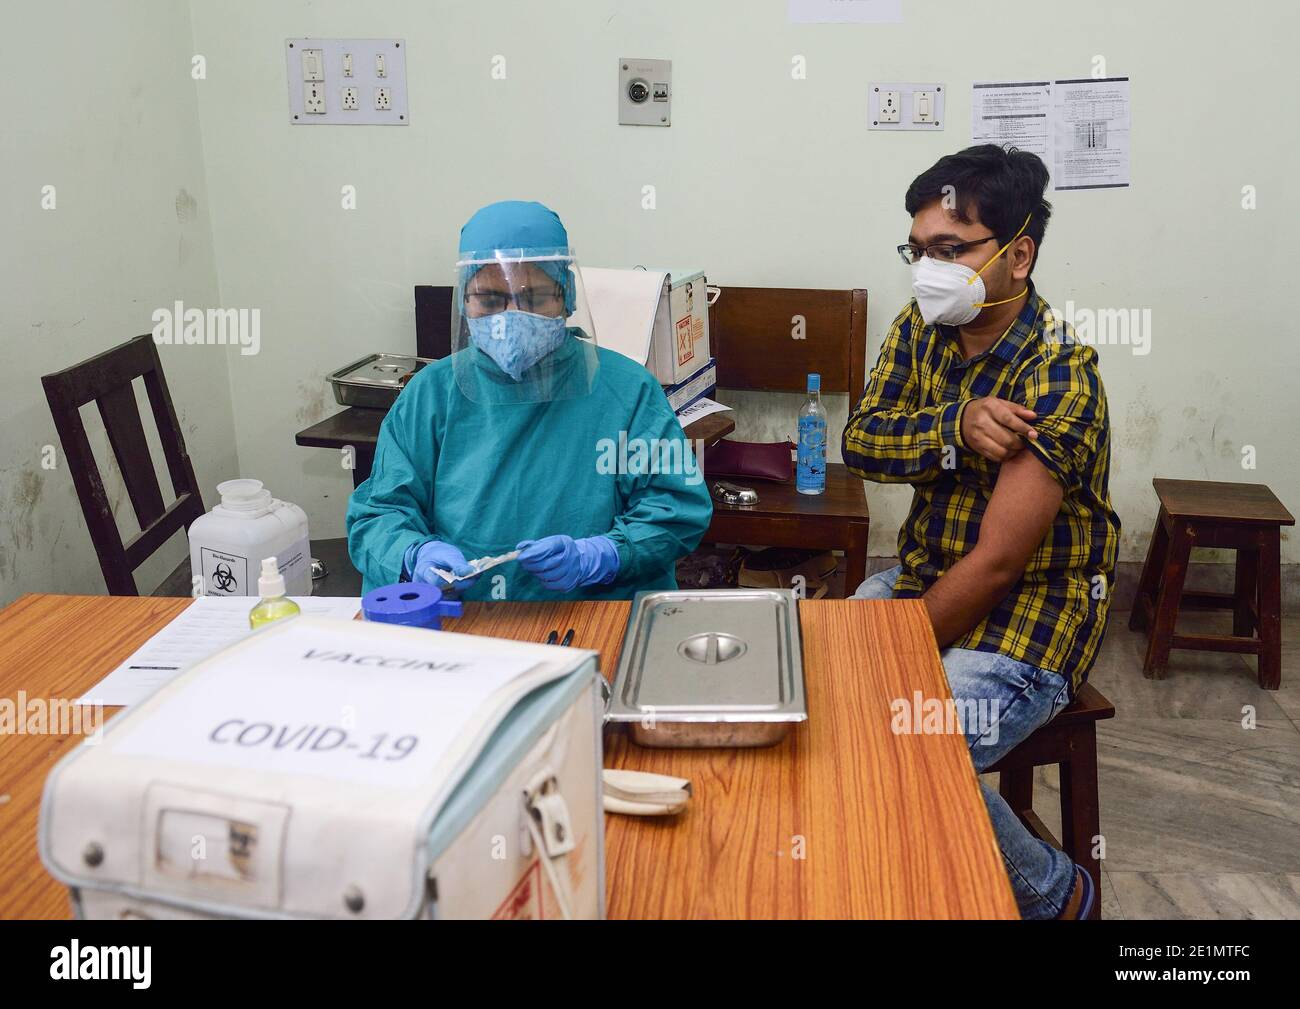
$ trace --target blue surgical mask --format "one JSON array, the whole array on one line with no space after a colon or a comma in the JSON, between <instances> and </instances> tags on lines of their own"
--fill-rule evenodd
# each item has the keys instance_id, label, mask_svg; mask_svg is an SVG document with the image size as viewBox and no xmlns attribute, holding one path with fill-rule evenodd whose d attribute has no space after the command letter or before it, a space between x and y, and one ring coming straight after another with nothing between
<instances>
[{"instance_id":1,"label":"blue surgical mask","mask_svg":"<svg viewBox=\"0 0 1300 1009\"><path fill-rule=\"evenodd\" d=\"M487 355L506 373L517 382L521 381L524 373L558 348L564 341L566 334L566 321L564 317L551 317L511 309L491 315L467 318L471 338L474 344Z\"/></svg>"}]
</instances>

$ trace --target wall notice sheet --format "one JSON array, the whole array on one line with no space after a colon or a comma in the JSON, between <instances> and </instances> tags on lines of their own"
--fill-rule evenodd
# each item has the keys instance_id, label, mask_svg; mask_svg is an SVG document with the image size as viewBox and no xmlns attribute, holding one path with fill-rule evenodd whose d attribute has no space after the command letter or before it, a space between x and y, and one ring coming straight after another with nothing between
<instances>
[{"instance_id":1,"label":"wall notice sheet","mask_svg":"<svg viewBox=\"0 0 1300 1009\"><path fill-rule=\"evenodd\" d=\"M972 141L1014 146L1037 154L1048 166L1054 191L1128 187L1130 183L1130 80L1126 77L1013 82L976 82L972 88Z\"/></svg>"},{"instance_id":2,"label":"wall notice sheet","mask_svg":"<svg viewBox=\"0 0 1300 1009\"><path fill-rule=\"evenodd\" d=\"M1051 83L1046 81L1030 82L976 82L972 89L972 137L975 143L992 143L1002 146L1012 146L1035 153L1050 166L1050 137Z\"/></svg>"}]
</instances>

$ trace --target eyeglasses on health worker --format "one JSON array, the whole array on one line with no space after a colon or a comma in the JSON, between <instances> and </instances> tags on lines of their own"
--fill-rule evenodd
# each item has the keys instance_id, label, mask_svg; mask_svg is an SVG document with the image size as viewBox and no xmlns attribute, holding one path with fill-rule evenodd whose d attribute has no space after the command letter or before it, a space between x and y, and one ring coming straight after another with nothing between
<instances>
[{"instance_id":1,"label":"eyeglasses on health worker","mask_svg":"<svg viewBox=\"0 0 1300 1009\"><path fill-rule=\"evenodd\" d=\"M647 446L681 443L671 458L685 460L685 435L660 386L646 369L617 352L599 349L566 231L556 214L539 203L507 201L481 208L461 230L452 323L453 353L413 375L382 423L370 478L354 490L347 513L348 549L367 590L404 579L447 586L432 569L467 573L466 560L521 550L518 562L498 567L476 579L457 580L454 585L466 599L630 598L637 590L675 588L675 562L697 546L711 520L712 504L698 467L688 466L599 466L603 446L642 439Z\"/></svg>"}]
</instances>

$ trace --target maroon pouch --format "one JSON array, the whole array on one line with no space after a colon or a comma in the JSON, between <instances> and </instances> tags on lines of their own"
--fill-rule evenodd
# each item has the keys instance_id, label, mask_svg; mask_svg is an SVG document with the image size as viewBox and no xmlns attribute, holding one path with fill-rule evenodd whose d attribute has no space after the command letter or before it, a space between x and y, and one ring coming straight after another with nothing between
<instances>
[{"instance_id":1,"label":"maroon pouch","mask_svg":"<svg viewBox=\"0 0 1300 1009\"><path fill-rule=\"evenodd\" d=\"M793 480L794 472L793 452L795 447L790 441L778 443L751 443L725 440L705 449L703 467L705 475L710 478L723 477L770 480L775 482L788 483Z\"/></svg>"}]
</instances>

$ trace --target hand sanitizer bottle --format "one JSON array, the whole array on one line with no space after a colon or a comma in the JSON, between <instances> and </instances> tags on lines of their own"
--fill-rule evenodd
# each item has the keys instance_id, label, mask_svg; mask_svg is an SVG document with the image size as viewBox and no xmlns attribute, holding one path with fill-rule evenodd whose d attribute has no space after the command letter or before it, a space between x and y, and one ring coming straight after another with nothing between
<instances>
[{"instance_id":1,"label":"hand sanitizer bottle","mask_svg":"<svg viewBox=\"0 0 1300 1009\"><path fill-rule=\"evenodd\" d=\"M258 585L260 600L250 612L249 618L250 626L255 629L276 620L297 615L301 612L299 606L285 595L285 579L279 570L276 557L268 557L263 559Z\"/></svg>"},{"instance_id":2,"label":"hand sanitizer bottle","mask_svg":"<svg viewBox=\"0 0 1300 1009\"><path fill-rule=\"evenodd\" d=\"M799 412L796 481L796 488L799 493L813 495L823 494L826 488L827 428L826 412L820 401L820 374L810 373L807 379L808 399Z\"/></svg>"}]
</instances>

